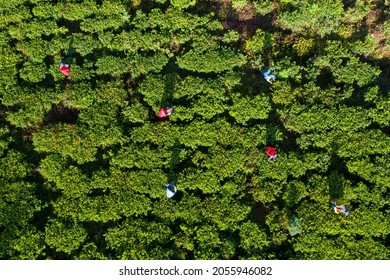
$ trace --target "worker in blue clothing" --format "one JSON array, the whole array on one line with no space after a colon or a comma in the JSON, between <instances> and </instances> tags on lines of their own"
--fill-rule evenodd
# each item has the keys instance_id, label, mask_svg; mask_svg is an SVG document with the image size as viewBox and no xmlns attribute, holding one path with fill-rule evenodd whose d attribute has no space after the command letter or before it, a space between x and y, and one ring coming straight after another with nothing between
<instances>
[{"instance_id":1,"label":"worker in blue clothing","mask_svg":"<svg viewBox=\"0 0 390 280\"><path fill-rule=\"evenodd\" d=\"M347 216L349 215L349 211L346 207L344 202L342 200L334 199L333 199L329 202L331 203L331 207L335 212L336 213L341 213Z\"/></svg>"},{"instance_id":2,"label":"worker in blue clothing","mask_svg":"<svg viewBox=\"0 0 390 280\"><path fill-rule=\"evenodd\" d=\"M272 68L267 68L262 71L261 72L266 81L272 84L276 79L276 76L274 74L274 69Z\"/></svg>"},{"instance_id":3,"label":"worker in blue clothing","mask_svg":"<svg viewBox=\"0 0 390 280\"><path fill-rule=\"evenodd\" d=\"M171 183L167 184L165 184L166 188L166 194L167 198L171 198L172 197L177 193L177 189L173 180Z\"/></svg>"}]
</instances>

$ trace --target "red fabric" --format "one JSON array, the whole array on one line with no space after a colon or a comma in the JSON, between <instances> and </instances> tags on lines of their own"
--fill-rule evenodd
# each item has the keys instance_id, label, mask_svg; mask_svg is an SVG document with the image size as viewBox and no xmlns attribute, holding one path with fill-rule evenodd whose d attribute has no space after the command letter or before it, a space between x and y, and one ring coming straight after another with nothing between
<instances>
[{"instance_id":1,"label":"red fabric","mask_svg":"<svg viewBox=\"0 0 390 280\"><path fill-rule=\"evenodd\" d=\"M168 116L165 109L164 108L160 108L159 112L158 113L158 117L160 118L164 118Z\"/></svg>"},{"instance_id":2,"label":"red fabric","mask_svg":"<svg viewBox=\"0 0 390 280\"><path fill-rule=\"evenodd\" d=\"M60 66L60 70L65 76L69 76L70 75L70 71L69 67L65 66L66 65L62 65Z\"/></svg>"},{"instance_id":3,"label":"red fabric","mask_svg":"<svg viewBox=\"0 0 390 280\"><path fill-rule=\"evenodd\" d=\"M266 154L269 156L274 156L276 153L276 148L272 147L267 147L266 150Z\"/></svg>"}]
</instances>

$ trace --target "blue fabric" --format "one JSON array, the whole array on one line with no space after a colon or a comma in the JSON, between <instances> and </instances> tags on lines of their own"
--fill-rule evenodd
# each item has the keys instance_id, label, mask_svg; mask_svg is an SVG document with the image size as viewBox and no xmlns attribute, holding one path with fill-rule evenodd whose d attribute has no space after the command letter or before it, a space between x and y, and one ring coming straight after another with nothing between
<instances>
[{"instance_id":1,"label":"blue fabric","mask_svg":"<svg viewBox=\"0 0 390 280\"><path fill-rule=\"evenodd\" d=\"M173 110L173 109L172 105L171 107L167 107L166 110L168 116L172 114Z\"/></svg>"},{"instance_id":2,"label":"blue fabric","mask_svg":"<svg viewBox=\"0 0 390 280\"><path fill-rule=\"evenodd\" d=\"M267 81L271 83L271 82L273 82L271 81L276 79L276 76L274 74L274 69L272 68L267 68L262 71L261 72L263 76Z\"/></svg>"},{"instance_id":3,"label":"blue fabric","mask_svg":"<svg viewBox=\"0 0 390 280\"><path fill-rule=\"evenodd\" d=\"M62 62L60 62L60 66L64 66L68 68L69 68L69 64L66 64Z\"/></svg>"},{"instance_id":4,"label":"blue fabric","mask_svg":"<svg viewBox=\"0 0 390 280\"><path fill-rule=\"evenodd\" d=\"M335 204L331 203L331 207L336 213L338 212L342 213L346 216L350 215L349 214L349 210L345 207L345 205L336 206Z\"/></svg>"},{"instance_id":5,"label":"blue fabric","mask_svg":"<svg viewBox=\"0 0 390 280\"><path fill-rule=\"evenodd\" d=\"M274 72L273 68L268 68L264 69L261 73L263 74L264 78L265 76L274 74Z\"/></svg>"},{"instance_id":6,"label":"blue fabric","mask_svg":"<svg viewBox=\"0 0 390 280\"><path fill-rule=\"evenodd\" d=\"M166 196L169 198L173 197L176 193L177 192L177 188L176 188L173 180L170 184L165 184L166 188Z\"/></svg>"}]
</instances>

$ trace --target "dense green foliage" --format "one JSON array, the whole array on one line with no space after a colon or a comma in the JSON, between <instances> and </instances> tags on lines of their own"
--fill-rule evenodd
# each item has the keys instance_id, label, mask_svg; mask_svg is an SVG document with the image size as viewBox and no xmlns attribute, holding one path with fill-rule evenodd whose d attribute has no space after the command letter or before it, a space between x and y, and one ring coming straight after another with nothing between
<instances>
[{"instance_id":1,"label":"dense green foliage","mask_svg":"<svg viewBox=\"0 0 390 280\"><path fill-rule=\"evenodd\" d=\"M0 3L0 258L5 259L390 259L390 23L389 2L384 0L328 0L324 1L258 0L65 0L7 0ZM330 207L329 200L335 197L345 199L350 216L337 215ZM166 199L164 184L174 179L179 192L173 199ZM276 81L271 85L262 78L261 70L269 65L275 69ZM174 106L174 112L168 120L159 120L156 115L160 107ZM278 148L278 161L269 162L264 151L268 144ZM70 64L71 74L66 78L59 70L60 61Z\"/></svg>"}]
</instances>

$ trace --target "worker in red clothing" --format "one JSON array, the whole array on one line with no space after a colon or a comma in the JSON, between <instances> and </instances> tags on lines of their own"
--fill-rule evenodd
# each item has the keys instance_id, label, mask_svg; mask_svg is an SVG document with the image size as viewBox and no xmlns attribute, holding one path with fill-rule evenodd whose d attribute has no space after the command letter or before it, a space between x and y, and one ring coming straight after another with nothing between
<instances>
[{"instance_id":1,"label":"worker in red clothing","mask_svg":"<svg viewBox=\"0 0 390 280\"><path fill-rule=\"evenodd\" d=\"M274 147L268 146L266 149L266 153L269 157L268 161L269 161L273 159L277 159L277 157L276 148Z\"/></svg>"},{"instance_id":2,"label":"worker in red clothing","mask_svg":"<svg viewBox=\"0 0 390 280\"><path fill-rule=\"evenodd\" d=\"M159 112L158 113L158 117L162 119L165 118L166 118L170 115L171 115L173 111L173 107L168 107L164 108L160 108Z\"/></svg>"},{"instance_id":3,"label":"worker in red clothing","mask_svg":"<svg viewBox=\"0 0 390 280\"><path fill-rule=\"evenodd\" d=\"M64 75L68 77L70 74L70 69L69 65L62 62L60 62L60 70Z\"/></svg>"}]
</instances>

